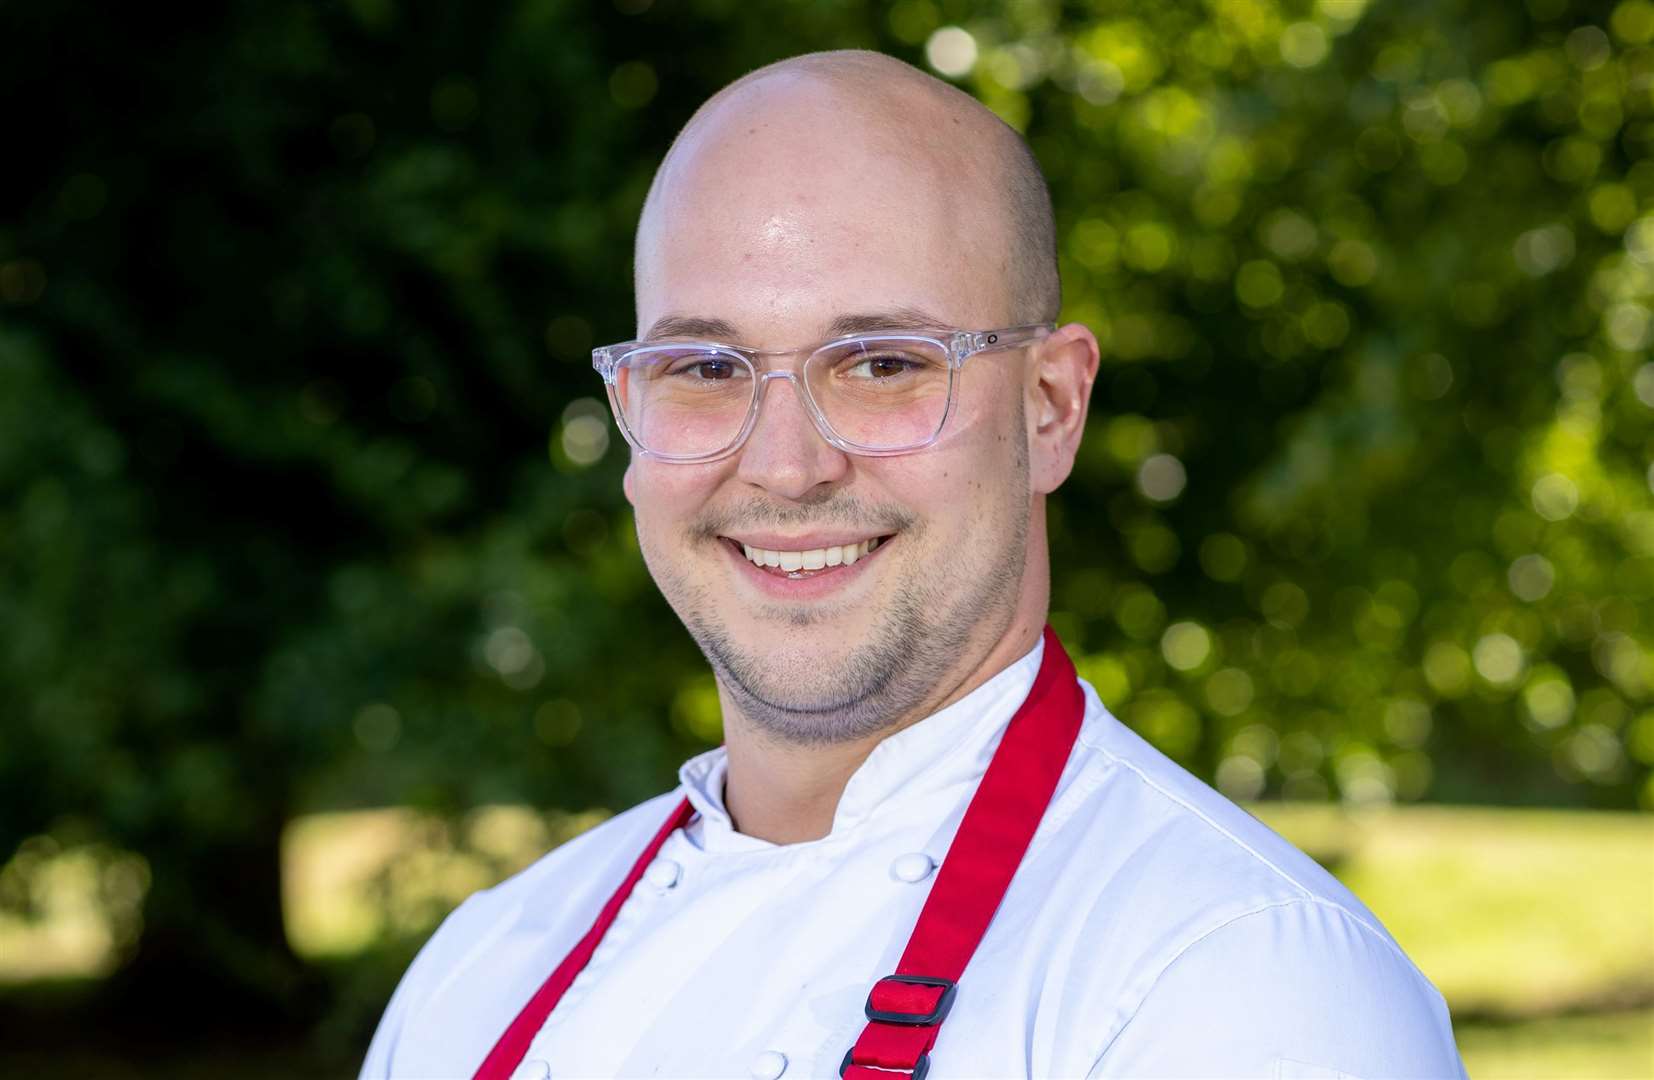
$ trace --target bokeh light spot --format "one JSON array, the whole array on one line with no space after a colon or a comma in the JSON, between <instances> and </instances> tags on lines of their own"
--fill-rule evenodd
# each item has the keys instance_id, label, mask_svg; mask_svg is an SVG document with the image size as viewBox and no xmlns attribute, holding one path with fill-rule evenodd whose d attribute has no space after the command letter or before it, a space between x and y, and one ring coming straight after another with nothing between
<instances>
[{"instance_id":1,"label":"bokeh light spot","mask_svg":"<svg viewBox=\"0 0 1654 1080\"><path fill-rule=\"evenodd\" d=\"M1472 659L1476 672L1490 684L1500 687L1512 685L1521 677L1524 666L1523 650L1518 642L1507 634L1496 632L1481 637L1476 643L1472 651Z\"/></svg>"},{"instance_id":2,"label":"bokeh light spot","mask_svg":"<svg viewBox=\"0 0 1654 1080\"><path fill-rule=\"evenodd\" d=\"M1127 635L1139 641L1147 641L1156 635L1163 625L1166 614L1164 606L1151 591L1139 585L1133 585L1122 589L1116 599L1114 613L1116 622Z\"/></svg>"},{"instance_id":3,"label":"bokeh light spot","mask_svg":"<svg viewBox=\"0 0 1654 1080\"><path fill-rule=\"evenodd\" d=\"M1362 241L1350 239L1340 239L1330 250L1327 257L1327 265L1335 280L1348 287L1359 287L1370 283L1378 272L1378 259L1372 248Z\"/></svg>"},{"instance_id":4,"label":"bokeh light spot","mask_svg":"<svg viewBox=\"0 0 1654 1080\"><path fill-rule=\"evenodd\" d=\"M1318 242L1318 231L1312 222L1301 214L1289 209L1282 208L1273 212L1266 218L1259 231L1261 240L1275 255L1288 260L1301 260L1313 254Z\"/></svg>"},{"instance_id":5,"label":"bokeh light spot","mask_svg":"<svg viewBox=\"0 0 1654 1080\"><path fill-rule=\"evenodd\" d=\"M1163 657L1170 666L1179 671L1188 672L1198 670L1212 654L1212 640L1207 630L1199 624L1191 621L1182 621L1170 625L1162 636L1161 649Z\"/></svg>"},{"instance_id":6,"label":"bokeh light spot","mask_svg":"<svg viewBox=\"0 0 1654 1080\"><path fill-rule=\"evenodd\" d=\"M1201 731L1199 715L1178 696L1167 690L1148 692L1129 708L1129 717L1132 727L1168 756L1175 758L1186 758L1199 743Z\"/></svg>"},{"instance_id":7,"label":"bokeh light spot","mask_svg":"<svg viewBox=\"0 0 1654 1080\"><path fill-rule=\"evenodd\" d=\"M1637 199L1635 191L1628 185L1620 183L1605 183L1592 190L1588 202L1588 213L1596 227L1604 233L1616 234L1625 229L1637 215Z\"/></svg>"},{"instance_id":8,"label":"bokeh light spot","mask_svg":"<svg viewBox=\"0 0 1654 1080\"><path fill-rule=\"evenodd\" d=\"M1272 262L1265 260L1253 260L1243 264L1237 272L1235 280L1236 296L1247 306L1253 308L1265 308L1279 302L1286 290L1279 270Z\"/></svg>"},{"instance_id":9,"label":"bokeh light spot","mask_svg":"<svg viewBox=\"0 0 1654 1080\"><path fill-rule=\"evenodd\" d=\"M945 26L932 33L925 45L926 59L932 68L940 74L950 78L960 78L970 73L978 60L978 47L975 38L965 29L955 26Z\"/></svg>"},{"instance_id":10,"label":"bokeh light spot","mask_svg":"<svg viewBox=\"0 0 1654 1080\"><path fill-rule=\"evenodd\" d=\"M1566 266L1574 258L1575 246L1572 231L1562 224L1551 224L1526 231L1519 236L1513 246L1513 253L1518 266L1529 276L1540 277Z\"/></svg>"},{"instance_id":11,"label":"bokeh light spot","mask_svg":"<svg viewBox=\"0 0 1654 1080\"><path fill-rule=\"evenodd\" d=\"M1157 503L1168 503L1177 499L1183 492L1187 479L1185 468L1179 459L1170 454L1161 453L1152 455L1144 460L1137 470L1136 487L1146 498Z\"/></svg>"},{"instance_id":12,"label":"bokeh light spot","mask_svg":"<svg viewBox=\"0 0 1654 1080\"><path fill-rule=\"evenodd\" d=\"M1574 691L1566 676L1557 668L1548 665L1537 670L1524 686L1522 697L1524 712L1533 725L1542 730L1553 730L1564 726L1572 718L1575 707Z\"/></svg>"},{"instance_id":13,"label":"bokeh light spot","mask_svg":"<svg viewBox=\"0 0 1654 1080\"><path fill-rule=\"evenodd\" d=\"M574 742L583 724L583 716L577 704L566 699L557 698L543 702L535 711L533 722L535 734L546 746L557 747L568 746Z\"/></svg>"},{"instance_id":14,"label":"bokeh light spot","mask_svg":"<svg viewBox=\"0 0 1654 1080\"><path fill-rule=\"evenodd\" d=\"M485 655L489 665L502 675L516 674L526 669L532 664L536 651L531 640L525 632L516 626L504 626L492 631L486 639Z\"/></svg>"},{"instance_id":15,"label":"bokeh light spot","mask_svg":"<svg viewBox=\"0 0 1654 1080\"><path fill-rule=\"evenodd\" d=\"M1219 790L1230 799L1241 801L1253 799L1261 795L1265 787L1266 777L1264 768L1251 757L1243 755L1231 755L1220 762L1216 770L1214 779Z\"/></svg>"},{"instance_id":16,"label":"bokeh light spot","mask_svg":"<svg viewBox=\"0 0 1654 1080\"><path fill-rule=\"evenodd\" d=\"M1609 20L1611 31L1624 43L1632 45L1642 45L1654 40L1654 4L1646 0L1625 0L1616 6Z\"/></svg>"},{"instance_id":17,"label":"bokeh light spot","mask_svg":"<svg viewBox=\"0 0 1654 1080\"><path fill-rule=\"evenodd\" d=\"M1433 719L1429 706L1423 702L1412 698L1397 698L1386 704L1383 716L1383 725L1385 733L1392 742L1399 746L1410 748L1422 746L1428 738L1433 726Z\"/></svg>"},{"instance_id":18,"label":"bokeh light spot","mask_svg":"<svg viewBox=\"0 0 1654 1080\"><path fill-rule=\"evenodd\" d=\"M1340 794L1346 802L1358 805L1384 804L1393 800L1396 786L1393 771L1380 757L1368 748L1357 745L1347 749L1339 755L1335 766Z\"/></svg>"},{"instance_id":19,"label":"bokeh light spot","mask_svg":"<svg viewBox=\"0 0 1654 1080\"><path fill-rule=\"evenodd\" d=\"M1295 627L1302 623L1309 613L1309 598L1307 593L1297 585L1288 581L1279 581L1269 586L1264 592L1260 602L1260 607L1267 620L1273 625L1286 629Z\"/></svg>"},{"instance_id":20,"label":"bokeh light spot","mask_svg":"<svg viewBox=\"0 0 1654 1080\"><path fill-rule=\"evenodd\" d=\"M1559 473L1549 473L1536 480L1531 489L1530 498L1534 511L1546 520L1555 522L1564 520L1572 515L1579 506L1579 491L1573 481Z\"/></svg>"},{"instance_id":21,"label":"bokeh light spot","mask_svg":"<svg viewBox=\"0 0 1654 1080\"><path fill-rule=\"evenodd\" d=\"M1205 688L1206 700L1215 713L1228 717L1238 716L1249 708L1255 698L1255 687L1251 676L1241 668L1230 667L1218 670L1207 679Z\"/></svg>"},{"instance_id":22,"label":"bokeh light spot","mask_svg":"<svg viewBox=\"0 0 1654 1080\"><path fill-rule=\"evenodd\" d=\"M1639 219L1627 228L1624 239L1624 244L1629 255L1640 264L1654 263L1654 217L1645 216Z\"/></svg>"},{"instance_id":23,"label":"bokeh light spot","mask_svg":"<svg viewBox=\"0 0 1654 1080\"><path fill-rule=\"evenodd\" d=\"M1616 733L1600 725L1585 725L1565 745L1568 764L1588 779L1600 782L1612 781L1623 762L1623 750Z\"/></svg>"},{"instance_id":24,"label":"bokeh light spot","mask_svg":"<svg viewBox=\"0 0 1654 1080\"><path fill-rule=\"evenodd\" d=\"M653 66L646 61L635 60L625 62L617 66L611 74L609 84L611 99L622 109L633 110L642 108L653 100L659 88L658 78Z\"/></svg>"},{"instance_id":25,"label":"bokeh light spot","mask_svg":"<svg viewBox=\"0 0 1654 1080\"><path fill-rule=\"evenodd\" d=\"M602 459L608 448L610 440L607 408L593 398L580 398L570 403L563 412L559 441L562 452L569 462L581 467L589 466Z\"/></svg>"},{"instance_id":26,"label":"bokeh light spot","mask_svg":"<svg viewBox=\"0 0 1654 1080\"><path fill-rule=\"evenodd\" d=\"M1633 389L1636 397L1645 406L1654 409L1654 362L1645 362L1637 368L1632 380Z\"/></svg>"},{"instance_id":27,"label":"bokeh light spot","mask_svg":"<svg viewBox=\"0 0 1654 1080\"><path fill-rule=\"evenodd\" d=\"M1571 32L1565 40L1565 52L1571 62L1583 71L1592 71L1606 64L1612 53L1612 46L1608 36L1600 27L1588 24L1577 28Z\"/></svg>"},{"instance_id":28,"label":"bokeh light spot","mask_svg":"<svg viewBox=\"0 0 1654 1080\"><path fill-rule=\"evenodd\" d=\"M1639 303L1628 301L1611 306L1604 314L1603 323L1604 334L1616 348L1629 352L1641 351L1654 340L1654 321L1648 309Z\"/></svg>"},{"instance_id":29,"label":"bokeh light spot","mask_svg":"<svg viewBox=\"0 0 1654 1080\"><path fill-rule=\"evenodd\" d=\"M1435 642L1427 649L1422 666L1427 681L1437 694L1445 698L1455 698L1463 696L1469 688L1470 683L1471 663L1468 654L1456 644L1449 642Z\"/></svg>"},{"instance_id":30,"label":"bokeh light spot","mask_svg":"<svg viewBox=\"0 0 1654 1080\"><path fill-rule=\"evenodd\" d=\"M1326 33L1318 24L1310 22L1299 22L1288 25L1282 32L1279 46L1281 58L1292 67L1302 69L1313 67L1326 58L1330 47Z\"/></svg>"},{"instance_id":31,"label":"bokeh light spot","mask_svg":"<svg viewBox=\"0 0 1654 1080\"><path fill-rule=\"evenodd\" d=\"M1543 556L1536 553L1522 556L1512 562L1507 575L1508 583L1512 593L1520 599L1529 602L1538 601L1550 593L1555 581L1554 566Z\"/></svg>"}]
</instances>

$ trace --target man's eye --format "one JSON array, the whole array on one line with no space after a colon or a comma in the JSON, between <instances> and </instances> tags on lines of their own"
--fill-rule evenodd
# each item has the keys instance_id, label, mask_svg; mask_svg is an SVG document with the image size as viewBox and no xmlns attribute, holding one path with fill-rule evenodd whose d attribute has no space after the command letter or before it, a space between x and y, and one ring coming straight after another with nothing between
<instances>
[{"instance_id":1,"label":"man's eye","mask_svg":"<svg viewBox=\"0 0 1654 1080\"><path fill-rule=\"evenodd\" d=\"M845 371L850 377L881 379L898 377L921 369L924 365L918 359L899 353L886 353L865 356L860 358Z\"/></svg>"},{"instance_id":2,"label":"man's eye","mask_svg":"<svg viewBox=\"0 0 1654 1080\"><path fill-rule=\"evenodd\" d=\"M669 365L667 373L671 375L699 381L727 380L737 375L737 365L729 360L717 358L687 358Z\"/></svg>"}]
</instances>

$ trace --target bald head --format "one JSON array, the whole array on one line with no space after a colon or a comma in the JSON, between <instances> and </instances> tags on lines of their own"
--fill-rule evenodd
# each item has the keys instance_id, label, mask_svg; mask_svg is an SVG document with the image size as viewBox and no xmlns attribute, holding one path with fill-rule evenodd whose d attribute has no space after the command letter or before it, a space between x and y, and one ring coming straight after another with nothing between
<instances>
[{"instance_id":1,"label":"bald head","mask_svg":"<svg viewBox=\"0 0 1654 1080\"><path fill-rule=\"evenodd\" d=\"M992 319L986 310L960 317L960 325L1053 322L1061 305L1050 197L1038 164L1021 136L968 94L891 57L859 50L806 54L758 69L726 87L703 105L680 133L654 178L638 229L636 270L641 322L660 244L671 243L696 224L725 218L732 235L755 224L764 236L784 232L799 212L896 215L929 234L936 258L970 270L991 296ZM825 234L795 229L799 246L814 248ZM796 258L821 259L820 250L797 250Z\"/></svg>"}]
</instances>

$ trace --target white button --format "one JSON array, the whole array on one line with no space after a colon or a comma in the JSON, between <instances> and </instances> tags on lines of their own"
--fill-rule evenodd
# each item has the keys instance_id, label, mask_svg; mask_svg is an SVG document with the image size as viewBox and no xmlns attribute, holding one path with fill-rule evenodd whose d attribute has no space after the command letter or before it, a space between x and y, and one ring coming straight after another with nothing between
<instances>
[{"instance_id":1,"label":"white button","mask_svg":"<svg viewBox=\"0 0 1654 1080\"><path fill-rule=\"evenodd\" d=\"M657 858L647 868L644 875L645 880L651 885L658 889L667 890L675 887L679 880L681 868L677 863L669 859Z\"/></svg>"},{"instance_id":2,"label":"white button","mask_svg":"<svg viewBox=\"0 0 1654 1080\"><path fill-rule=\"evenodd\" d=\"M749 1073L753 1080L777 1080L785 1071L787 1064L787 1057L780 1052L771 1050L759 1054L753 1061L749 1069Z\"/></svg>"},{"instance_id":3,"label":"white button","mask_svg":"<svg viewBox=\"0 0 1654 1080\"><path fill-rule=\"evenodd\" d=\"M928 854L921 852L903 854L896 858L890 866L890 874L898 880L909 883L917 883L928 877L934 869L936 864Z\"/></svg>"},{"instance_id":4,"label":"white button","mask_svg":"<svg viewBox=\"0 0 1654 1080\"><path fill-rule=\"evenodd\" d=\"M550 1080L550 1066L546 1061L539 1059L530 1059L521 1063L513 1073L511 1080Z\"/></svg>"}]
</instances>

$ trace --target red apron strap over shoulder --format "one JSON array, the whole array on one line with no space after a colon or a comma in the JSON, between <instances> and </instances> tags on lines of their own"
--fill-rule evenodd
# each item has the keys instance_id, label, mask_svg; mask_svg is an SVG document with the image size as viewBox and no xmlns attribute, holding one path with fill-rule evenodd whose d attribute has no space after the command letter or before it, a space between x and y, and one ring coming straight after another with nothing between
<instances>
[{"instance_id":1,"label":"red apron strap over shoulder","mask_svg":"<svg viewBox=\"0 0 1654 1080\"><path fill-rule=\"evenodd\" d=\"M995 914L1051 800L1081 725L1085 702L1071 663L1052 629L1045 627L1043 661L1028 696L1011 720L966 812L895 972L874 983L864 1009L869 1023L839 1066L844 1080L899 1080L893 1069L922 1080L930 1068L928 1054L953 1003L960 978ZM645 870L670 835L693 817L685 799L653 838L584 937L528 1002L484 1060L473 1080L508 1080L564 992L587 962Z\"/></svg>"},{"instance_id":2,"label":"red apron strap over shoulder","mask_svg":"<svg viewBox=\"0 0 1654 1080\"><path fill-rule=\"evenodd\" d=\"M564 993L588 962L633 889L670 835L689 822L694 813L689 801L684 798L647 845L619 887L600 911L592 926L527 1003L500 1037L475 1074L475 1080L508 1080L523 1060L532 1042Z\"/></svg>"},{"instance_id":3,"label":"red apron strap over shoulder","mask_svg":"<svg viewBox=\"0 0 1654 1080\"><path fill-rule=\"evenodd\" d=\"M864 1008L869 1022L839 1068L844 1080L897 1080L889 1070L900 1070L922 1080L929 1068L928 1054L952 1005L957 984L996 912L1053 796L1083 720L1084 698L1073 666L1052 630L1046 627L1041 668L1027 698L1011 720L960 825L894 974L875 982Z\"/></svg>"}]
</instances>

